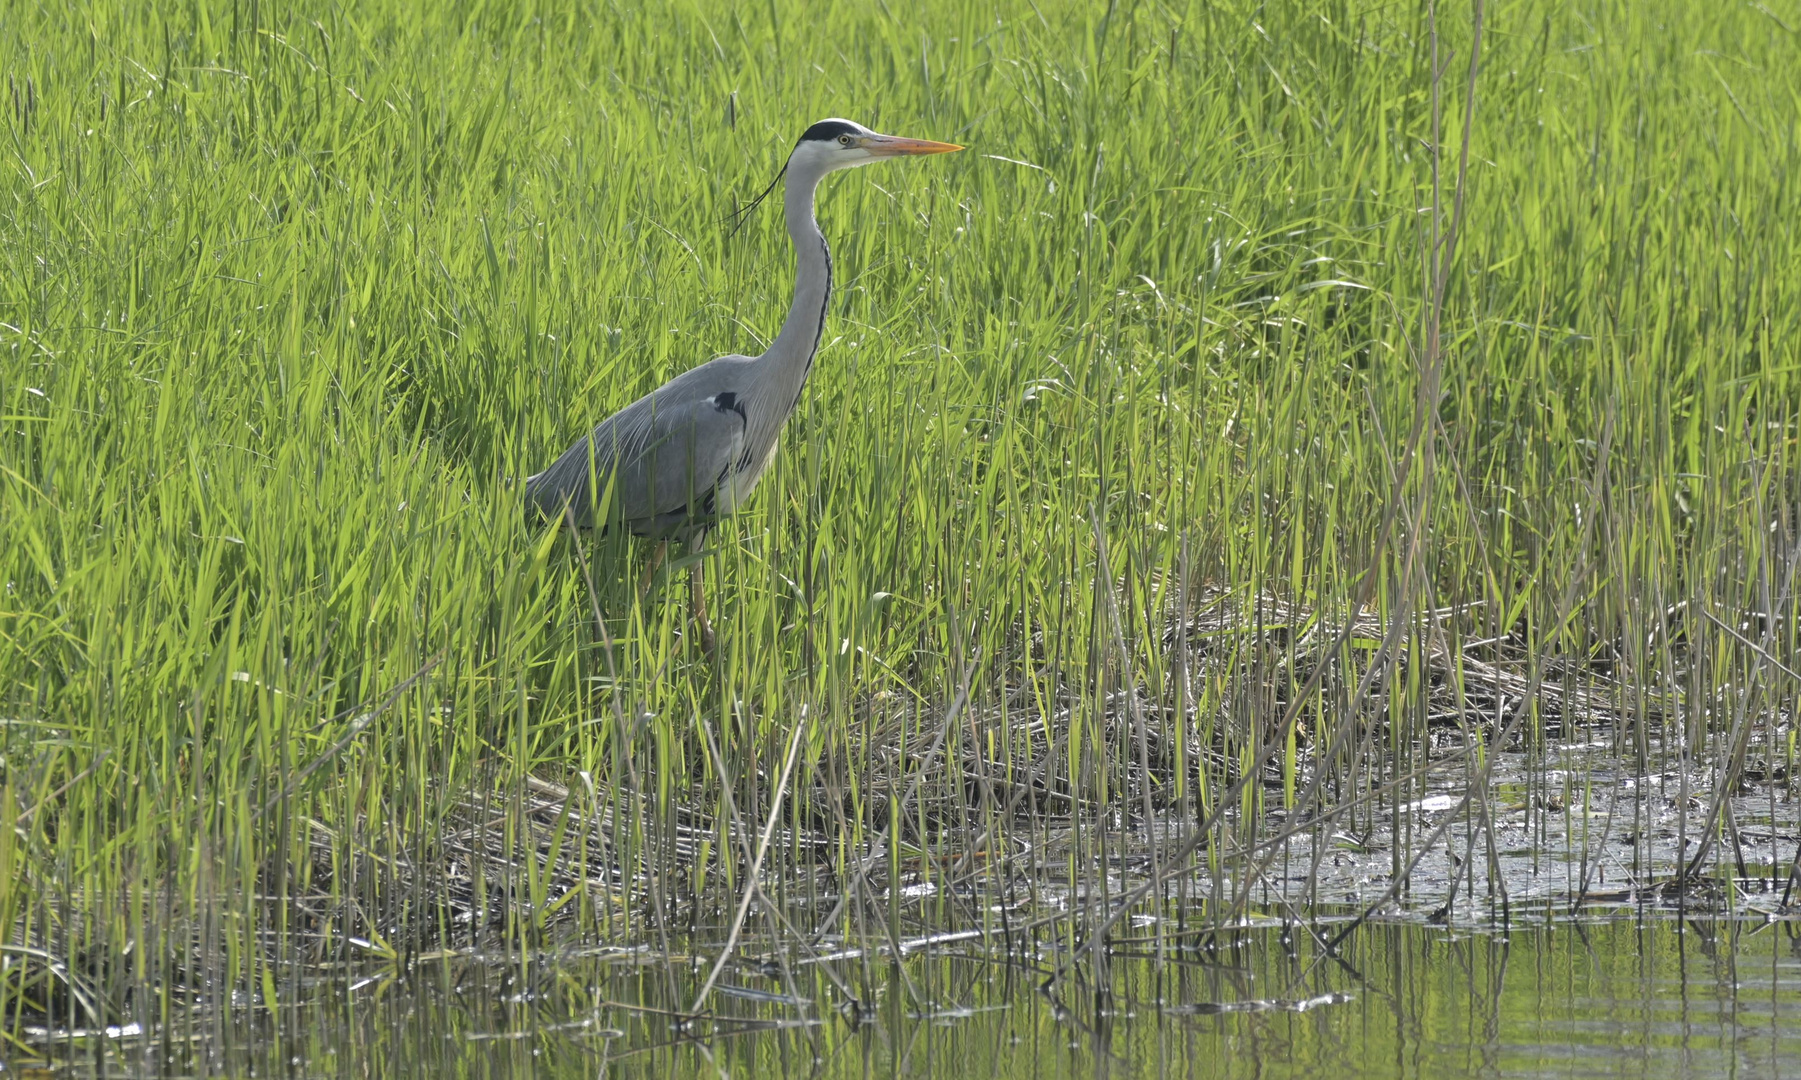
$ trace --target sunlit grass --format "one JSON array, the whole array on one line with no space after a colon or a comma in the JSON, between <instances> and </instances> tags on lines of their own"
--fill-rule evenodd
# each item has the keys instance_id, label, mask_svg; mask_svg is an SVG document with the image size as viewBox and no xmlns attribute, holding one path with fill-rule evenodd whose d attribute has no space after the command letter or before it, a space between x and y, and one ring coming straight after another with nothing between
<instances>
[{"instance_id":1,"label":"sunlit grass","mask_svg":"<svg viewBox=\"0 0 1801 1080\"><path fill-rule=\"evenodd\" d=\"M1792 758L1793 679L1707 620L1713 612L1778 659L1794 657L1801 206L1795 24L1758 5L1494 6L1487 14L1462 242L1449 285L1426 519L1374 550L1384 513L1422 481L1402 449L1416 412L1432 188L1428 43L1414 5L928 4L922 9L687 3L645 9L368 4L0 8L6 147L0 241L0 710L5 725L0 927L17 952L0 992L8 1026L30 1016L125 1010L128 987L281 995L302 962L486 943L541 944L552 922L610 939L658 940L706 878L737 893L796 724L804 727L785 825L771 892L825 888L803 866L897 882L896 868L1069 826L1069 875L1079 877L1144 807L1193 821L1239 799L1238 836L1309 791L1318 806L1417 767L1431 707L1426 663L1391 664L1352 702L1377 639L1351 636L1291 738L1277 726L1308 673L1256 614L1278 597L1325 647L1368 581L1371 613L1404 622L1402 658L1440 649L1566 665L1601 687L1622 754L1685 735L1691 762ZM751 507L710 540L718 655L694 647L678 566L636 601L644 551L610 539L585 549L592 593L568 537L527 523L516 484L606 413L717 352L759 350L785 313L791 263L776 214L728 240L721 219L769 180L804 124L827 114L970 146L963 154L831 179L821 201L840 279L820 364ZM1446 15L1447 132L1457 131L1470 26ZM1184 615L1229 604L1243 629L1191 640ZM575 887L547 870L576 851L620 876ZM1327 759L1325 734L1351 706L1370 723ZM1268 785L1233 785L1272 737L1280 747ZM1416 535L1423 575L1402 572Z\"/></svg>"}]
</instances>

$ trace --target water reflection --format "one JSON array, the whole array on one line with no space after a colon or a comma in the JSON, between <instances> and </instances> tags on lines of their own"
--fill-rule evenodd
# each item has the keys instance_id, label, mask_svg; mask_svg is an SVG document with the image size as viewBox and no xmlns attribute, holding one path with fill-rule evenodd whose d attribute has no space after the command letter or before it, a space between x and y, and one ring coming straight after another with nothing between
<instances>
[{"instance_id":1,"label":"water reflection","mask_svg":"<svg viewBox=\"0 0 1801 1080\"><path fill-rule=\"evenodd\" d=\"M1013 953L976 939L953 942L897 963L878 957L808 963L805 957L730 966L705 1019L685 1026L678 1014L705 979L698 961L671 970L642 953L606 953L535 961L456 958L323 980L300 1003L161 1028L149 1038L63 1042L49 1049L78 1073L410 1077L751 1077L1100 1077L1790 1076L1801 1069L1801 923L1748 921L1614 920L1516 925L1509 934L1468 934L1414 923L1364 926L1332 958L1309 933L1270 926L1161 942L1141 931L1104 961L1104 974L1040 992L1055 955Z\"/></svg>"}]
</instances>

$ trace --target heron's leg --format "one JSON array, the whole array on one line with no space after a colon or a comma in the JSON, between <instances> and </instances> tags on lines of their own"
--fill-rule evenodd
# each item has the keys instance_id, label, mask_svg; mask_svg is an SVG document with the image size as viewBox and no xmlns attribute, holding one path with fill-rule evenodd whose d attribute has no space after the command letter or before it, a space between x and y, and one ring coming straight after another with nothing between
<instances>
[{"instance_id":1,"label":"heron's leg","mask_svg":"<svg viewBox=\"0 0 1801 1080\"><path fill-rule=\"evenodd\" d=\"M664 540L659 543L643 576L638 593L641 601L649 588L655 573L662 563L666 555L668 544L668 540Z\"/></svg>"},{"instance_id":2,"label":"heron's leg","mask_svg":"<svg viewBox=\"0 0 1801 1080\"><path fill-rule=\"evenodd\" d=\"M715 646L715 636L708 617L704 593L703 560L697 560L691 569L692 605L703 651L712 653Z\"/></svg>"}]
</instances>

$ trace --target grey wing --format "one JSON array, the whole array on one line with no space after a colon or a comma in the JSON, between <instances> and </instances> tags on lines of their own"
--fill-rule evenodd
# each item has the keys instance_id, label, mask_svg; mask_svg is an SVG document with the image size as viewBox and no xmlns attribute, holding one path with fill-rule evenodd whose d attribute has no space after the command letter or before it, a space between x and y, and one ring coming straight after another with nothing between
<instances>
[{"instance_id":1,"label":"grey wing","mask_svg":"<svg viewBox=\"0 0 1801 1080\"><path fill-rule=\"evenodd\" d=\"M718 514L718 487L729 479L743 452L747 419L734 394L726 392L703 397L680 398L664 389L640 399L606 420L572 446L546 470L527 479L527 496L545 516L561 516L566 505L582 527L617 521L640 535L666 536L690 525L706 523ZM596 506L604 509L604 522L595 521Z\"/></svg>"}]
</instances>

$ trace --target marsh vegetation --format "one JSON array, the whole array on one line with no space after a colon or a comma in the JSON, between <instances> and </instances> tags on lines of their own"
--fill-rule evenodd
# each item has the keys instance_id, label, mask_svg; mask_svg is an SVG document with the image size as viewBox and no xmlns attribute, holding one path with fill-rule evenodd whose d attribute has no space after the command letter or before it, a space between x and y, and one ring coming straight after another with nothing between
<instances>
[{"instance_id":1,"label":"marsh vegetation","mask_svg":"<svg viewBox=\"0 0 1801 1080\"><path fill-rule=\"evenodd\" d=\"M1341 974L1433 923L1481 933L1600 908L1644 921L1703 913L1748 928L1793 913L1801 380L1801 22L1772 5L1209 3L819 5L366 3L0 6L0 186L0 814L0 1054L202 1069L212 1048L399 979L531 988L534 1021L649 1034L638 1052L711 1069L705 1035L739 1011L817 1053L820 1028L974 1007L955 963L1011 972L1065 1037L1097 1039L1125 1001L1164 996L1166 964L1204 971L1220 947L1305 950L1266 1002L1353 993ZM786 311L790 253L775 214L728 239L720 221L766 183L804 123L830 114L970 147L935 167L829 181L819 214L840 276L823 352L770 473L706 551L719 649L690 641L679 560L637 593L646 547L528 523L517 484L600 417L704 358L761 348ZM580 967L602 955L639 964L627 990Z\"/></svg>"}]
</instances>

